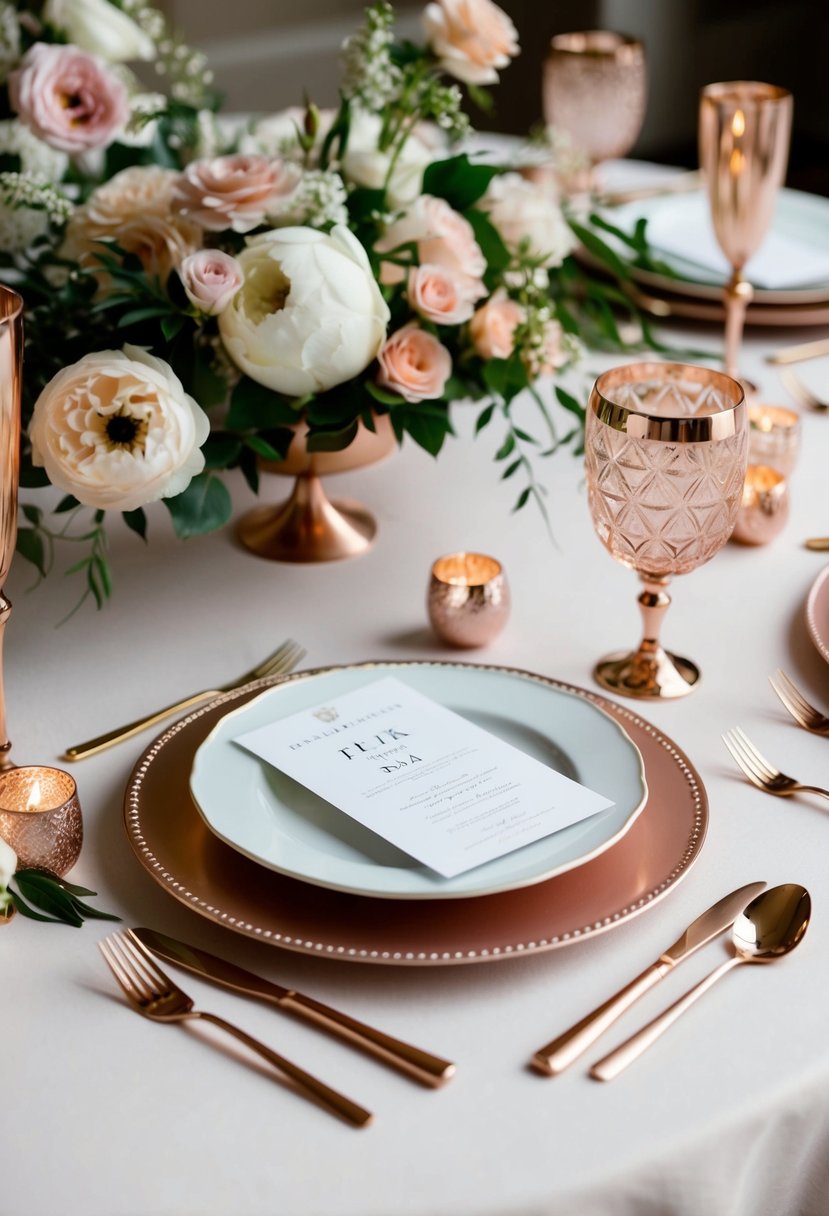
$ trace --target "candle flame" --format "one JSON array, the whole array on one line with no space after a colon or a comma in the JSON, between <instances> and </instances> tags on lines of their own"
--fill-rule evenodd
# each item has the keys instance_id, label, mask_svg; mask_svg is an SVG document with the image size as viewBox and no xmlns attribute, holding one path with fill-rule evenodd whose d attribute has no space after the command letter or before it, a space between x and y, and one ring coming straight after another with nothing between
<instances>
[{"instance_id":1,"label":"candle flame","mask_svg":"<svg viewBox=\"0 0 829 1216\"><path fill-rule=\"evenodd\" d=\"M729 164L729 171L733 177L739 177L744 171L746 160L744 153L740 149L735 148L730 155Z\"/></svg>"},{"instance_id":2,"label":"candle flame","mask_svg":"<svg viewBox=\"0 0 829 1216\"><path fill-rule=\"evenodd\" d=\"M745 134L746 126L745 114L741 109L737 109L733 116L731 126L732 133L735 138L740 138Z\"/></svg>"},{"instance_id":3,"label":"candle flame","mask_svg":"<svg viewBox=\"0 0 829 1216\"><path fill-rule=\"evenodd\" d=\"M26 807L26 811L33 811L38 808L41 800L41 789L39 780L36 779L30 790Z\"/></svg>"}]
</instances>

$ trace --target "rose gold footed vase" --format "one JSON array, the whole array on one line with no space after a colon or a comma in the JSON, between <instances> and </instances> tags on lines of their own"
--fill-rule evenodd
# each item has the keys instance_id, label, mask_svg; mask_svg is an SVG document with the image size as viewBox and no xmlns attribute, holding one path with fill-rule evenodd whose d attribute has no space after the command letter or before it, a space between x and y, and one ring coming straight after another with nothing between
<instances>
[{"instance_id":1,"label":"rose gold footed vase","mask_svg":"<svg viewBox=\"0 0 829 1216\"><path fill-rule=\"evenodd\" d=\"M3 592L14 554L17 532L17 499L19 471L20 419L23 342L23 301L17 293L0 285L0 771L15 767L10 756L11 745L7 730L2 657L2 650L5 627L11 612L11 604Z\"/></svg>"},{"instance_id":2,"label":"rose gold footed vase","mask_svg":"<svg viewBox=\"0 0 829 1216\"><path fill-rule=\"evenodd\" d=\"M360 422L357 435L351 444L341 451L308 453L305 441L307 426L298 426L285 461L262 463L263 472L295 477L294 489L288 499L276 505L259 506L243 516L238 525L237 534L242 544L260 557L278 561L308 563L341 559L361 555L371 546L376 532L376 521L360 503L350 500L328 500L321 477L374 464L390 455L396 449L396 439L388 414L374 417L375 431L371 431Z\"/></svg>"}]
</instances>

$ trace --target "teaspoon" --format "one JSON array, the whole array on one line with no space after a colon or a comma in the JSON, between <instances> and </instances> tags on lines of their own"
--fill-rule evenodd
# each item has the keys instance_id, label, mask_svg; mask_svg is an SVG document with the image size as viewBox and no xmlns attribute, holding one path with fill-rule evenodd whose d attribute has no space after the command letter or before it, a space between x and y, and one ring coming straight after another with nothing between
<instances>
[{"instance_id":1,"label":"teaspoon","mask_svg":"<svg viewBox=\"0 0 829 1216\"><path fill-rule=\"evenodd\" d=\"M797 884L785 884L769 889L755 898L735 920L732 930L734 954L661 1014L613 1051L592 1066L589 1074L596 1079L606 1081L614 1078L637 1058L705 992L731 969L743 963L771 962L794 949L801 941L807 929L811 913L811 902L808 890Z\"/></svg>"}]
</instances>

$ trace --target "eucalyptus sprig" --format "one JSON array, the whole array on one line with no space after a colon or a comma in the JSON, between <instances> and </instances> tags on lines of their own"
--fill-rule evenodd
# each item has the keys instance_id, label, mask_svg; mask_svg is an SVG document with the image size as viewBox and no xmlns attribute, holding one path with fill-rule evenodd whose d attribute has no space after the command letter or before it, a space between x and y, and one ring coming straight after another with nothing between
<instances>
[{"instance_id":1,"label":"eucalyptus sprig","mask_svg":"<svg viewBox=\"0 0 829 1216\"><path fill-rule=\"evenodd\" d=\"M63 923L79 927L88 919L119 921L119 917L91 906L80 897L96 896L96 892L69 882L48 869L24 868L16 871L7 889L7 893L15 910L30 919L54 923Z\"/></svg>"}]
</instances>

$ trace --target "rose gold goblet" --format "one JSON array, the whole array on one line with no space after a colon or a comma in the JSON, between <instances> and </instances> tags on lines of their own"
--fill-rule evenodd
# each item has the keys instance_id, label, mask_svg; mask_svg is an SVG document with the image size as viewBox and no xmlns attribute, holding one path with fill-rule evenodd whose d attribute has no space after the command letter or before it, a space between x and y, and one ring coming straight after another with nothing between
<instances>
[{"instance_id":1,"label":"rose gold goblet","mask_svg":"<svg viewBox=\"0 0 829 1216\"><path fill-rule=\"evenodd\" d=\"M739 511L746 469L748 431L742 386L735 380L711 369L681 364L640 363L609 370L597 379L589 399L586 427L586 470L589 505L595 531L614 558L638 572L645 587L639 597L644 627L644 637L637 651L610 655L598 663L593 675L602 686L630 697L668 699L686 695L699 679L699 669L690 661L665 652L659 640L661 622L671 601L666 589L674 575L687 573L711 559L729 538Z\"/></svg>"},{"instance_id":2,"label":"rose gold goblet","mask_svg":"<svg viewBox=\"0 0 829 1216\"><path fill-rule=\"evenodd\" d=\"M590 167L585 181L570 183L571 189L595 189L595 167L607 159L624 156L636 141L644 119L646 99L646 67L644 46L639 40L604 29L560 34L552 38L544 66L543 81L544 121L569 136L575 152L585 155Z\"/></svg>"},{"instance_id":3,"label":"rose gold goblet","mask_svg":"<svg viewBox=\"0 0 829 1216\"><path fill-rule=\"evenodd\" d=\"M743 267L762 244L772 220L777 192L783 183L787 164L793 108L792 95L785 89L760 82L740 81L710 84L702 90L699 111L699 160L706 184L716 240L732 266L732 274L724 293L726 315L725 338L725 371L736 378L745 313L754 293L751 284L743 278Z\"/></svg>"},{"instance_id":4,"label":"rose gold goblet","mask_svg":"<svg viewBox=\"0 0 829 1216\"><path fill-rule=\"evenodd\" d=\"M10 756L11 745L7 732L2 660L2 645L5 626L11 612L11 604L2 592L14 554L17 533L17 497L19 473L20 414L23 331L23 301L17 293L0 285L0 771L14 766Z\"/></svg>"}]
</instances>

